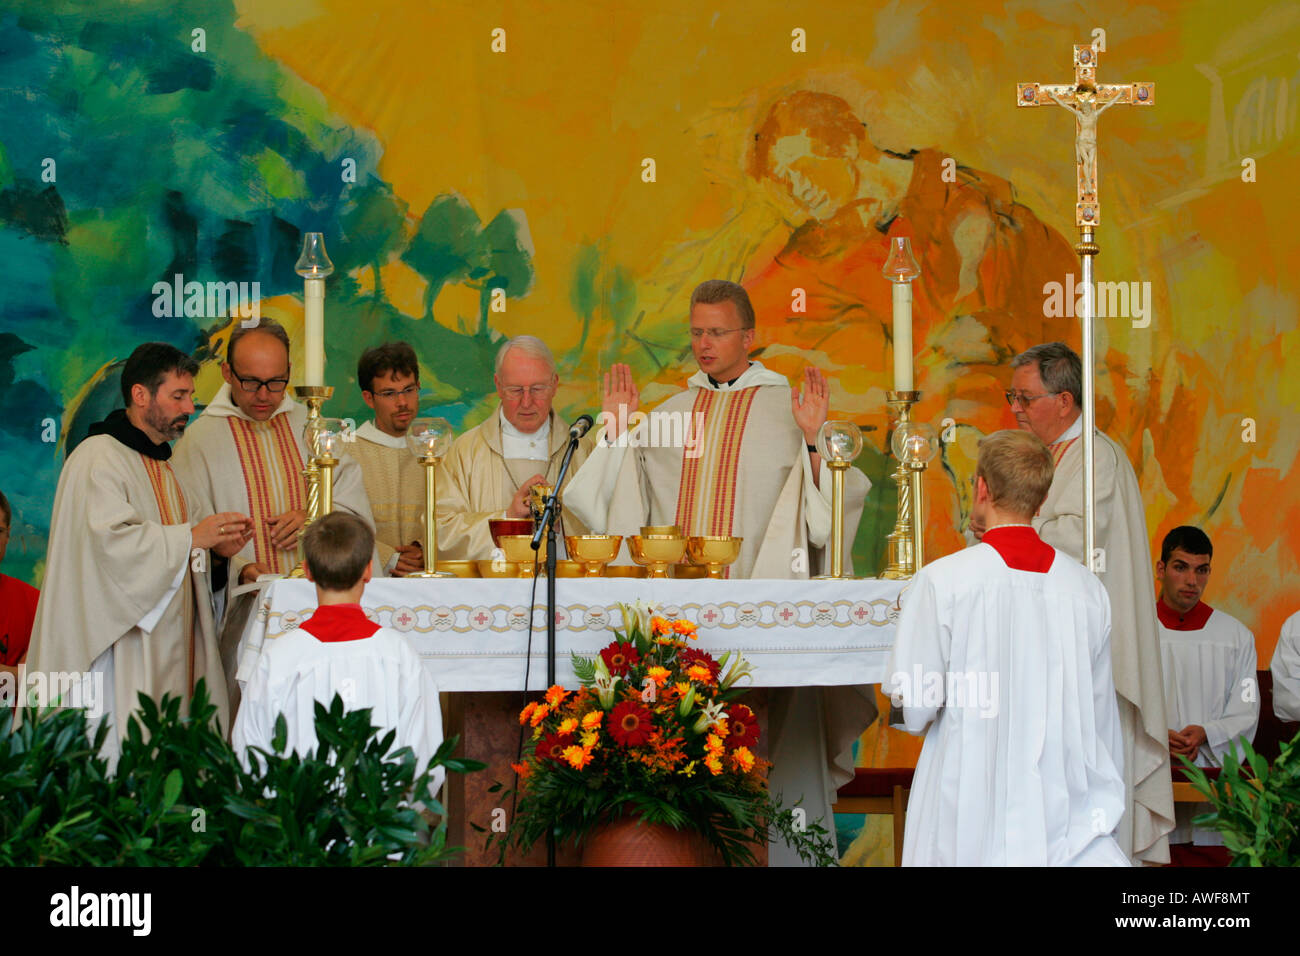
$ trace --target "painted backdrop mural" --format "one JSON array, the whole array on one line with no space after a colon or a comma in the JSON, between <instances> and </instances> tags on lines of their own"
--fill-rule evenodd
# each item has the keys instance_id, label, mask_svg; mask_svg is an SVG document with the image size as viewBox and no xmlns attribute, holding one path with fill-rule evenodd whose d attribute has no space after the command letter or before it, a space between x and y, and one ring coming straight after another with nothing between
<instances>
[{"instance_id":1,"label":"painted backdrop mural","mask_svg":"<svg viewBox=\"0 0 1300 956\"><path fill-rule=\"evenodd\" d=\"M883 403L892 361L888 286L879 273L889 236L910 235L923 273L916 286L916 358L921 417L946 429L943 456L927 476L929 554L959 548L978 436L1014 422L1002 398L1012 354L1039 340L1080 341L1073 309L1073 121L1058 109L1015 110L1015 82L1068 82L1072 43L1104 44L1100 80L1157 82L1155 109L1109 111L1099 123L1102 214L1098 278L1123 284L1099 330L1098 423L1127 448L1142 483L1153 542L1180 522L1205 526L1216 544L1210 599L1252 626L1266 663L1282 620L1300 606L1300 485L1290 474L1300 448L1300 361L1294 245L1300 14L1292 4L1070 4L984 0L964 6L755 2L704 8L678 0L614 11L583 3L374 3L361 16L343 0L94 4L10 1L0 9L0 423L4 489L17 510L5 570L39 584L54 484L65 453L117 401L116 368L138 341L163 338L201 358L200 400L218 388L217 357L242 308L301 327L301 282L292 270L302 231L324 231L337 270L328 285L328 379L337 389L332 414L364 416L353 372L361 349L391 337L412 341L422 359L423 409L470 427L492 409L491 363L501 337L528 331L546 337L560 358L564 414L599 409L598 375L614 361L631 362L651 403L675 390L691 365L685 322L690 288L713 275L744 282L759 311L758 357L789 376L811 361L833 377L832 414L876 426L860 463L875 484L854 552L861 569L876 570L894 517ZM860 763L887 765L913 760L916 743L875 727L860 742ZM854 863L887 856L883 827L841 832Z\"/></svg>"}]
</instances>

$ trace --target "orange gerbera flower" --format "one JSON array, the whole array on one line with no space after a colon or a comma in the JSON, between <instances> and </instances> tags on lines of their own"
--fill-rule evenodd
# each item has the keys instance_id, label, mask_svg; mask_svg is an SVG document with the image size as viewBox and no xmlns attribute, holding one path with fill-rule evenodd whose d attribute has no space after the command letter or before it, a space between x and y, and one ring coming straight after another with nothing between
<instances>
[{"instance_id":1,"label":"orange gerbera flower","mask_svg":"<svg viewBox=\"0 0 1300 956\"><path fill-rule=\"evenodd\" d=\"M706 752L711 756L720 757L725 749L722 738L717 735L710 733L706 739L705 748Z\"/></svg>"},{"instance_id":2,"label":"orange gerbera flower","mask_svg":"<svg viewBox=\"0 0 1300 956\"><path fill-rule=\"evenodd\" d=\"M562 721L558 728L558 732L562 734L570 734L577 730L579 722L576 717L569 717Z\"/></svg>"},{"instance_id":3,"label":"orange gerbera flower","mask_svg":"<svg viewBox=\"0 0 1300 956\"><path fill-rule=\"evenodd\" d=\"M528 722L529 719L538 706L538 702L531 702L522 709L519 718L519 723L522 725Z\"/></svg>"},{"instance_id":4,"label":"orange gerbera flower","mask_svg":"<svg viewBox=\"0 0 1300 956\"><path fill-rule=\"evenodd\" d=\"M672 627L673 631L677 634L695 639L697 636L698 625L688 620L680 619L673 622Z\"/></svg>"},{"instance_id":5,"label":"orange gerbera flower","mask_svg":"<svg viewBox=\"0 0 1300 956\"><path fill-rule=\"evenodd\" d=\"M687 676L693 680L707 684L713 684L713 676L708 667L701 664L693 664L687 670Z\"/></svg>"},{"instance_id":6,"label":"orange gerbera flower","mask_svg":"<svg viewBox=\"0 0 1300 956\"><path fill-rule=\"evenodd\" d=\"M656 616L651 618L651 631L653 635L664 635L670 633L672 629L671 624L666 619Z\"/></svg>"},{"instance_id":7,"label":"orange gerbera flower","mask_svg":"<svg viewBox=\"0 0 1300 956\"><path fill-rule=\"evenodd\" d=\"M510 766L512 770L516 773L521 781L527 779L531 770L526 763L511 763Z\"/></svg>"},{"instance_id":8,"label":"orange gerbera flower","mask_svg":"<svg viewBox=\"0 0 1300 956\"><path fill-rule=\"evenodd\" d=\"M739 769L746 773L750 772L754 768L755 758L751 751L746 747L741 746L732 751L731 755L731 759Z\"/></svg>"},{"instance_id":9,"label":"orange gerbera flower","mask_svg":"<svg viewBox=\"0 0 1300 956\"><path fill-rule=\"evenodd\" d=\"M546 703L552 708L557 707L565 698L569 692L559 685L553 685L547 691L545 697Z\"/></svg>"},{"instance_id":10,"label":"orange gerbera flower","mask_svg":"<svg viewBox=\"0 0 1300 956\"><path fill-rule=\"evenodd\" d=\"M585 748L574 745L566 748L563 752L564 759L575 769L582 770L591 762L592 758L591 751Z\"/></svg>"},{"instance_id":11,"label":"orange gerbera flower","mask_svg":"<svg viewBox=\"0 0 1300 956\"><path fill-rule=\"evenodd\" d=\"M550 713L550 708L545 705L539 703L536 707L531 716L530 723L532 727L537 727L543 722Z\"/></svg>"},{"instance_id":12,"label":"orange gerbera flower","mask_svg":"<svg viewBox=\"0 0 1300 956\"><path fill-rule=\"evenodd\" d=\"M706 756L703 762L713 775L720 775L723 770L720 758L715 754L710 753Z\"/></svg>"},{"instance_id":13,"label":"orange gerbera flower","mask_svg":"<svg viewBox=\"0 0 1300 956\"><path fill-rule=\"evenodd\" d=\"M679 682L674 684L674 689L679 697L684 697L690 689L689 683Z\"/></svg>"},{"instance_id":14,"label":"orange gerbera flower","mask_svg":"<svg viewBox=\"0 0 1300 956\"><path fill-rule=\"evenodd\" d=\"M657 687L662 687L669 677L671 673L667 668L660 666L649 667L646 673L654 682Z\"/></svg>"},{"instance_id":15,"label":"orange gerbera flower","mask_svg":"<svg viewBox=\"0 0 1300 956\"><path fill-rule=\"evenodd\" d=\"M599 728L604 715L602 711L595 710L587 713L581 719L581 725L584 730L593 730Z\"/></svg>"}]
</instances>

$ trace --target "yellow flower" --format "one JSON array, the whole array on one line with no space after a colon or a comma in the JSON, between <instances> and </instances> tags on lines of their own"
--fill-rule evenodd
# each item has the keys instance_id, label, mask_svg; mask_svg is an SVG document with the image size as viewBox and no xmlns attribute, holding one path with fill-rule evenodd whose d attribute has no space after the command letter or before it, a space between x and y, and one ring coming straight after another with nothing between
<instances>
[{"instance_id":1,"label":"yellow flower","mask_svg":"<svg viewBox=\"0 0 1300 956\"><path fill-rule=\"evenodd\" d=\"M754 754L746 747L742 746L737 748L731 753L731 758L738 768L746 773L750 772L753 768L755 761Z\"/></svg>"},{"instance_id":2,"label":"yellow flower","mask_svg":"<svg viewBox=\"0 0 1300 956\"><path fill-rule=\"evenodd\" d=\"M546 703L552 708L557 707L569 693L560 685L554 685L547 690L545 697Z\"/></svg>"},{"instance_id":3,"label":"yellow flower","mask_svg":"<svg viewBox=\"0 0 1300 956\"><path fill-rule=\"evenodd\" d=\"M647 669L647 674L654 682L657 687L662 687L669 677L671 672L667 668L660 666L654 666Z\"/></svg>"},{"instance_id":4,"label":"yellow flower","mask_svg":"<svg viewBox=\"0 0 1300 956\"><path fill-rule=\"evenodd\" d=\"M690 689L689 683L685 682L679 682L674 684L674 687L679 697L684 697Z\"/></svg>"},{"instance_id":5,"label":"yellow flower","mask_svg":"<svg viewBox=\"0 0 1300 956\"><path fill-rule=\"evenodd\" d=\"M564 749L562 756L575 769L583 769L590 763L592 758L590 750L577 746L571 746Z\"/></svg>"},{"instance_id":6,"label":"yellow flower","mask_svg":"<svg viewBox=\"0 0 1300 956\"><path fill-rule=\"evenodd\" d=\"M723 770L720 757L715 754L710 754L703 759L705 765L713 775L720 775Z\"/></svg>"},{"instance_id":7,"label":"yellow flower","mask_svg":"<svg viewBox=\"0 0 1300 956\"><path fill-rule=\"evenodd\" d=\"M706 739L705 750L712 756L720 756L724 751L723 739L716 734L710 733Z\"/></svg>"},{"instance_id":8,"label":"yellow flower","mask_svg":"<svg viewBox=\"0 0 1300 956\"><path fill-rule=\"evenodd\" d=\"M697 761L691 761L681 769L680 774L690 777L693 776L697 763Z\"/></svg>"},{"instance_id":9,"label":"yellow flower","mask_svg":"<svg viewBox=\"0 0 1300 956\"><path fill-rule=\"evenodd\" d=\"M596 710L589 712L582 717L581 721L581 725L584 730L594 730L600 726L604 715L602 711Z\"/></svg>"},{"instance_id":10,"label":"yellow flower","mask_svg":"<svg viewBox=\"0 0 1300 956\"><path fill-rule=\"evenodd\" d=\"M563 734L571 734L578 728L578 719L574 717L569 717L562 721L558 728L558 733Z\"/></svg>"},{"instance_id":11,"label":"yellow flower","mask_svg":"<svg viewBox=\"0 0 1300 956\"><path fill-rule=\"evenodd\" d=\"M589 751L595 748L597 744L599 735L597 731L593 730L589 730L582 734L580 740L583 748Z\"/></svg>"},{"instance_id":12,"label":"yellow flower","mask_svg":"<svg viewBox=\"0 0 1300 956\"><path fill-rule=\"evenodd\" d=\"M720 718L717 722L712 725L711 729L712 733L723 739L727 738L728 732L728 726L725 718Z\"/></svg>"},{"instance_id":13,"label":"yellow flower","mask_svg":"<svg viewBox=\"0 0 1300 956\"><path fill-rule=\"evenodd\" d=\"M534 711L531 717L530 724L534 727L538 727L550 713L550 709L544 704L539 704Z\"/></svg>"}]
</instances>

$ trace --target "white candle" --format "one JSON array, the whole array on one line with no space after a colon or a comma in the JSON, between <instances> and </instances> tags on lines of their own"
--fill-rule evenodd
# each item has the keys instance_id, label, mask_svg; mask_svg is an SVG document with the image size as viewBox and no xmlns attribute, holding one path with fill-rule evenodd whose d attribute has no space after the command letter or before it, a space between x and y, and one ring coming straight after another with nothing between
<instances>
[{"instance_id":1,"label":"white candle","mask_svg":"<svg viewBox=\"0 0 1300 956\"><path fill-rule=\"evenodd\" d=\"M894 387L896 391L913 391L912 299L911 282L894 281L892 299L893 307Z\"/></svg>"},{"instance_id":2,"label":"white candle","mask_svg":"<svg viewBox=\"0 0 1300 956\"><path fill-rule=\"evenodd\" d=\"M305 371L304 384L308 386L321 386L325 385L324 372L325 359L324 350L324 308L325 286L324 279L314 279L308 278L304 280L305 328Z\"/></svg>"}]
</instances>

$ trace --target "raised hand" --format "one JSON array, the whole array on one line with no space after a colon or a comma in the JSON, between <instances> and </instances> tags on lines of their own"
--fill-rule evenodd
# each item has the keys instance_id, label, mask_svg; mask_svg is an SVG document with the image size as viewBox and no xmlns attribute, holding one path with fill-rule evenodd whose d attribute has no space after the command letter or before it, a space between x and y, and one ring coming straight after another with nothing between
<instances>
[{"instance_id":1,"label":"raised hand","mask_svg":"<svg viewBox=\"0 0 1300 956\"><path fill-rule=\"evenodd\" d=\"M602 406L603 418L606 424L605 437L612 440L618 437L620 421L624 422L636 412L639 404L639 391L634 383L630 367L625 364L619 363L612 366L609 372L605 373Z\"/></svg>"},{"instance_id":2,"label":"raised hand","mask_svg":"<svg viewBox=\"0 0 1300 956\"><path fill-rule=\"evenodd\" d=\"M792 414L796 423L803 433L807 444L815 444L818 432L827 419L829 411L829 383L821 370L809 365L804 371L803 386L799 392L792 390Z\"/></svg>"}]
</instances>

